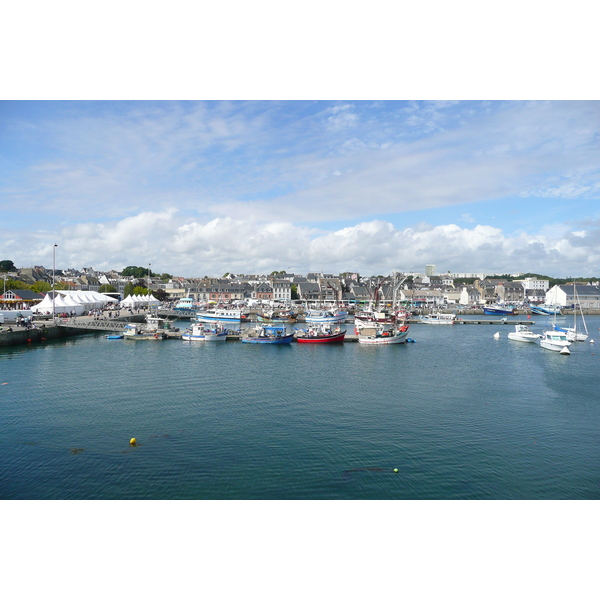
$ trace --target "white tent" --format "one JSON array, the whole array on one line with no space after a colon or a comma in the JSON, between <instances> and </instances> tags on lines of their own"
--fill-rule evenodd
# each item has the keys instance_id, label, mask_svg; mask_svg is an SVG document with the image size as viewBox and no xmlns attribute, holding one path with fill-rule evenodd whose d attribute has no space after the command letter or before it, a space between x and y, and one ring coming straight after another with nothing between
<instances>
[{"instance_id":1,"label":"white tent","mask_svg":"<svg viewBox=\"0 0 600 600\"><path fill-rule=\"evenodd\" d=\"M148 305L153 306L158 306L160 303L161 302L157 299L151 294L148 298L147 296L147 301Z\"/></svg>"},{"instance_id":2,"label":"white tent","mask_svg":"<svg viewBox=\"0 0 600 600\"><path fill-rule=\"evenodd\" d=\"M41 302L31 307L31 310L35 313L41 314L52 313L52 301L51 294L46 294Z\"/></svg>"},{"instance_id":3,"label":"white tent","mask_svg":"<svg viewBox=\"0 0 600 600\"><path fill-rule=\"evenodd\" d=\"M78 317L84 313L84 308L82 304L76 301L74 297L70 295L64 296L64 304L69 307L69 313L74 311Z\"/></svg>"},{"instance_id":4,"label":"white tent","mask_svg":"<svg viewBox=\"0 0 600 600\"><path fill-rule=\"evenodd\" d=\"M136 306L136 302L133 297L130 295L119 303L121 304L119 305L126 307L132 307Z\"/></svg>"},{"instance_id":5,"label":"white tent","mask_svg":"<svg viewBox=\"0 0 600 600\"><path fill-rule=\"evenodd\" d=\"M73 306L65 303L64 297L57 293L53 303L52 296L49 292L40 303L32 307L33 313L52 314L54 306L54 312L55 314L67 312L67 313L73 311Z\"/></svg>"}]
</instances>

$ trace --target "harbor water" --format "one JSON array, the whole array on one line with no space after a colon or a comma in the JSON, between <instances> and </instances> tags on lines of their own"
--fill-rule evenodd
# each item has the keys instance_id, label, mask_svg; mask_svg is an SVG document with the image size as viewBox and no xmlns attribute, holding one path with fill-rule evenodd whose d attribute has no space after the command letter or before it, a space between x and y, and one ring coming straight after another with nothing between
<instances>
[{"instance_id":1,"label":"harbor water","mask_svg":"<svg viewBox=\"0 0 600 600\"><path fill-rule=\"evenodd\" d=\"M34 344L0 348L0 498L5 499L477 499L600 499L600 316L586 319L593 342L572 343L570 357L545 350L535 344L509 341L511 316L507 325L412 325L409 335L416 343L375 347L358 344L265 346L232 342L221 343L109 340L102 333ZM533 331L544 330L544 318L538 316Z\"/></svg>"}]
</instances>

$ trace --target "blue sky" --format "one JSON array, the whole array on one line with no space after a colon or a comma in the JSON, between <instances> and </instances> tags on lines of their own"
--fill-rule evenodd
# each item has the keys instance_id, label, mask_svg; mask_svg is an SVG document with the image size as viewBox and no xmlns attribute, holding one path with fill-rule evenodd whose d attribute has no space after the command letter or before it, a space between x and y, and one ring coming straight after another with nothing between
<instances>
[{"instance_id":1,"label":"blue sky","mask_svg":"<svg viewBox=\"0 0 600 600\"><path fill-rule=\"evenodd\" d=\"M554 276L600 275L600 102L592 101L12 101L0 101L0 204L2 208L0 254L19 266L50 265L53 243L58 243L58 266L113 268L152 263L158 271L193 276L286 269L300 272L357 270L364 274L423 269L425 264L435 263L439 271L540 272Z\"/></svg>"}]
</instances>

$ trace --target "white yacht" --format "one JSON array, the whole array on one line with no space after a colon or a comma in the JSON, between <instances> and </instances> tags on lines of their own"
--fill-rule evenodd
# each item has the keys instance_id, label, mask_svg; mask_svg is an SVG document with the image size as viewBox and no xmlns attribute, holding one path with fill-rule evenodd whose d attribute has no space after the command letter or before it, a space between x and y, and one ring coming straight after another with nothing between
<instances>
[{"instance_id":1,"label":"white yacht","mask_svg":"<svg viewBox=\"0 0 600 600\"><path fill-rule=\"evenodd\" d=\"M509 332L507 338L515 341L530 342L535 342L543 336L543 335L532 332L528 326L521 324L516 324L514 332Z\"/></svg>"},{"instance_id":2,"label":"white yacht","mask_svg":"<svg viewBox=\"0 0 600 600\"><path fill-rule=\"evenodd\" d=\"M572 344L568 341L566 333L553 330L545 331L540 340L540 346L546 349L559 352L563 354L570 354L569 346Z\"/></svg>"}]
</instances>

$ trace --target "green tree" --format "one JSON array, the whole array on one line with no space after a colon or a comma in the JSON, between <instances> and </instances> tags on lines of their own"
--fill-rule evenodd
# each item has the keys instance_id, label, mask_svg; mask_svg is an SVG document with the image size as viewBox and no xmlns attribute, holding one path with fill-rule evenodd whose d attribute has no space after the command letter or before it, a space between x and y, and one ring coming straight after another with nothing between
<instances>
[{"instance_id":1,"label":"green tree","mask_svg":"<svg viewBox=\"0 0 600 600\"><path fill-rule=\"evenodd\" d=\"M3 260L1 261L0 262L0 272L6 272L13 271L15 270L15 266L12 260Z\"/></svg>"},{"instance_id":2,"label":"green tree","mask_svg":"<svg viewBox=\"0 0 600 600\"><path fill-rule=\"evenodd\" d=\"M147 267L128 266L120 273L124 277L133 277L137 279L147 278L150 271L150 277L155 276L155 274Z\"/></svg>"},{"instance_id":3,"label":"green tree","mask_svg":"<svg viewBox=\"0 0 600 600\"><path fill-rule=\"evenodd\" d=\"M162 273L160 276L160 279L165 282L171 280L173 276L170 274L166 273Z\"/></svg>"},{"instance_id":4,"label":"green tree","mask_svg":"<svg viewBox=\"0 0 600 600\"><path fill-rule=\"evenodd\" d=\"M133 291L135 287L133 283L129 282L130 283L127 283L124 289L124 297L126 298L131 295L133 295Z\"/></svg>"},{"instance_id":5,"label":"green tree","mask_svg":"<svg viewBox=\"0 0 600 600\"><path fill-rule=\"evenodd\" d=\"M117 292L117 289L113 286L109 284L102 284L99 289L99 293L103 293L110 292L112 293Z\"/></svg>"},{"instance_id":6,"label":"green tree","mask_svg":"<svg viewBox=\"0 0 600 600\"><path fill-rule=\"evenodd\" d=\"M44 281L37 281L31 286L31 290L37 293L44 293L48 292L52 290L52 285Z\"/></svg>"},{"instance_id":7,"label":"green tree","mask_svg":"<svg viewBox=\"0 0 600 600\"><path fill-rule=\"evenodd\" d=\"M133 290L133 295L143 296L145 295L149 295L148 289L144 287L140 286L135 286Z\"/></svg>"},{"instance_id":8,"label":"green tree","mask_svg":"<svg viewBox=\"0 0 600 600\"><path fill-rule=\"evenodd\" d=\"M296 300L300 298L299 297L297 290L297 284L292 284L291 287L291 298L292 300Z\"/></svg>"},{"instance_id":9,"label":"green tree","mask_svg":"<svg viewBox=\"0 0 600 600\"><path fill-rule=\"evenodd\" d=\"M156 299L162 302L163 302L168 299L168 294L164 289L160 288L154 292L153 293Z\"/></svg>"},{"instance_id":10,"label":"green tree","mask_svg":"<svg viewBox=\"0 0 600 600\"><path fill-rule=\"evenodd\" d=\"M22 281L21 281L17 279L7 279L6 282L5 286L7 290L10 289L21 289L30 290L31 286ZM3 285L3 290L4 288L4 283Z\"/></svg>"}]
</instances>

